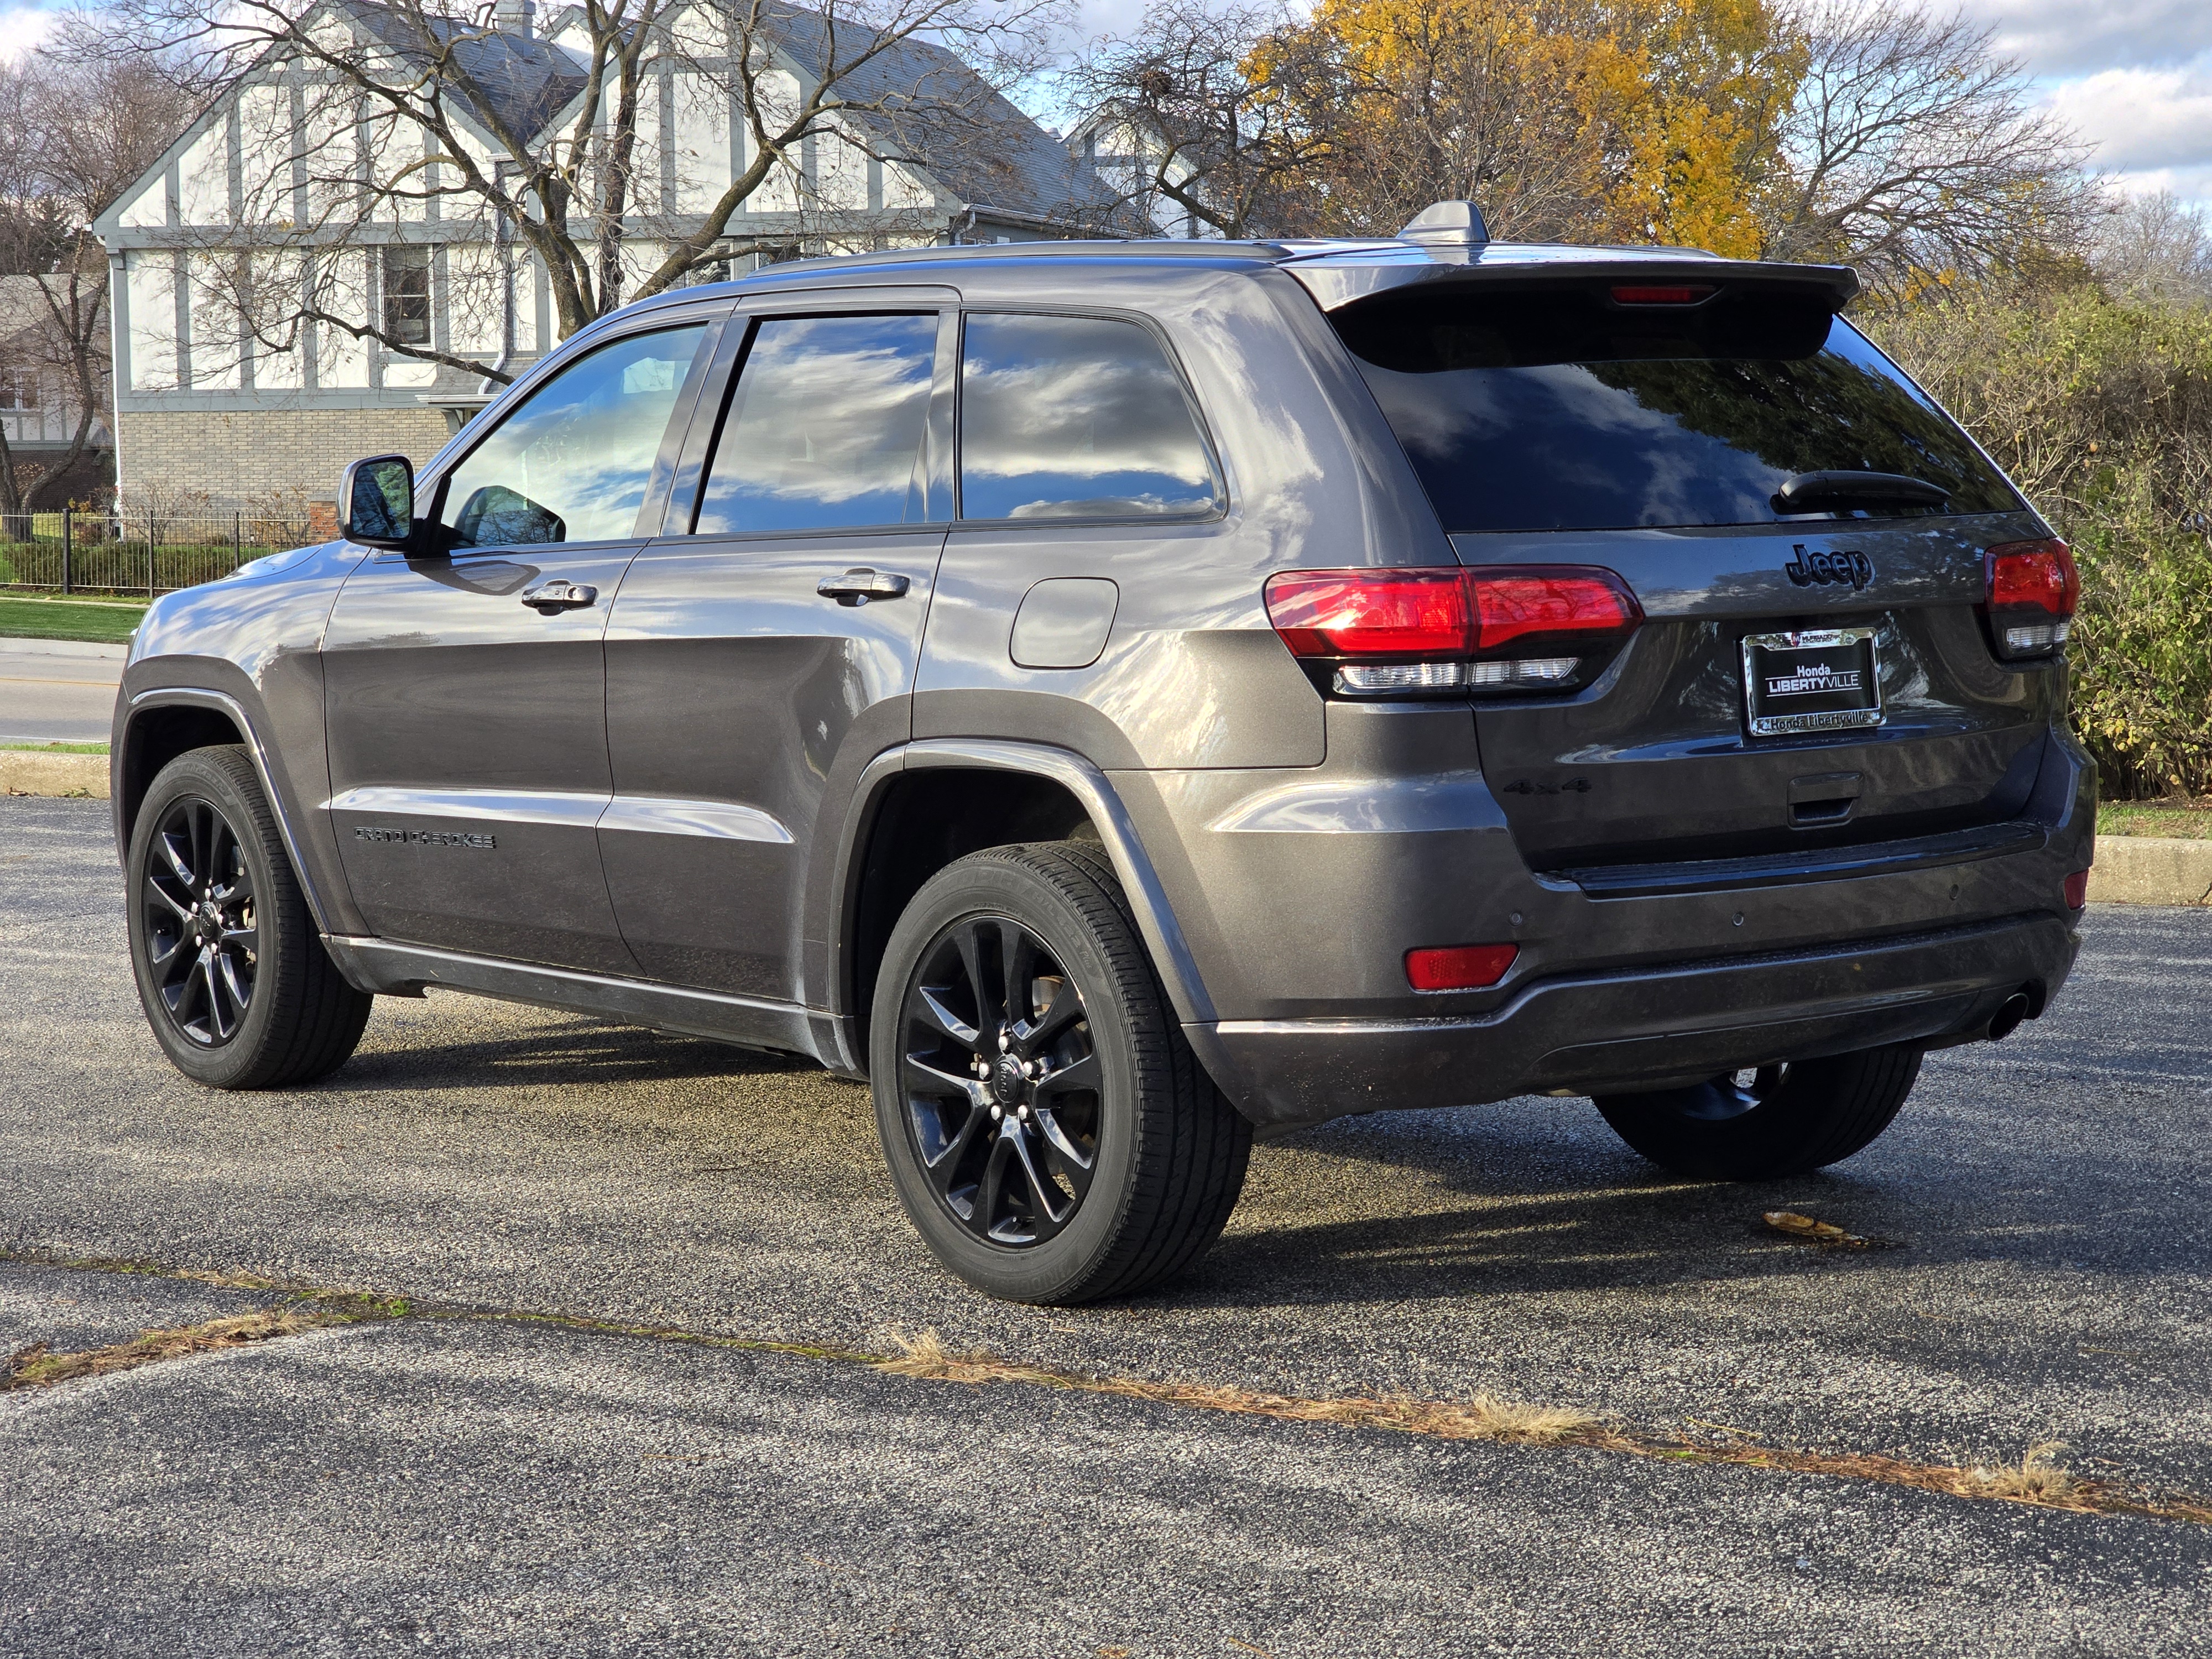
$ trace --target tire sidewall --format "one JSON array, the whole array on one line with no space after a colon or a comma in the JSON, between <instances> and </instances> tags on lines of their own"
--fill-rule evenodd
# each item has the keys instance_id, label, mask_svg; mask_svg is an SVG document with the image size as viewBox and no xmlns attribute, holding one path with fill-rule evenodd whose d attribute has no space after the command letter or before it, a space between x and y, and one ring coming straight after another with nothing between
<instances>
[{"instance_id":1,"label":"tire sidewall","mask_svg":"<svg viewBox=\"0 0 2212 1659\"><path fill-rule=\"evenodd\" d=\"M286 975L298 971L293 958L296 918L291 915L289 870L280 870L254 800L246 797L218 750L195 750L177 758L159 774L139 806L128 853L126 914L133 974L149 1024L173 1064L192 1079L218 1088L230 1088L258 1069L270 1042ZM179 800L204 799L225 817L240 843L252 878L259 932L253 995L238 1032L226 1043L211 1048L195 1042L174 1024L162 1000L148 960L143 896L154 839L162 818Z\"/></svg>"},{"instance_id":2,"label":"tire sidewall","mask_svg":"<svg viewBox=\"0 0 2212 1659\"><path fill-rule=\"evenodd\" d=\"M872 1090L884 1154L902 1205L931 1249L954 1273L1010 1300L1043 1302L1070 1297L1107 1266L1131 1204L1142 1080L1131 1037L1137 1023L1158 1012L1135 1006L1086 919L1051 882L1017 861L984 859L956 863L925 884L902 916L887 943L872 1006L869 1042ZM976 1237L941 1203L925 1176L908 1121L900 1073L903 1011L909 979L929 946L946 927L981 915L1006 915L1039 934L1077 982L1102 1073L1097 1166L1073 1221L1051 1240L1020 1249L993 1246Z\"/></svg>"}]
</instances>

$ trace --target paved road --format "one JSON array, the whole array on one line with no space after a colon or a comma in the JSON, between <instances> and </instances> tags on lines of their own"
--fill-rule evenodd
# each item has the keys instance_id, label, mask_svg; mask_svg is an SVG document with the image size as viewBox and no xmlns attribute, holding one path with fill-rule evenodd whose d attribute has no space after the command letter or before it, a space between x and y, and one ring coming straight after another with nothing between
<instances>
[{"instance_id":1,"label":"paved road","mask_svg":"<svg viewBox=\"0 0 2212 1659\"><path fill-rule=\"evenodd\" d=\"M0 638L0 742L106 742L127 647Z\"/></svg>"},{"instance_id":2,"label":"paved road","mask_svg":"<svg viewBox=\"0 0 2212 1659\"><path fill-rule=\"evenodd\" d=\"M2082 1471L2212 1492L2212 1297L2207 1295L2212 915L2100 912L2075 985L2053 1015L1997 1047L1932 1056L1908 1112L1878 1146L1832 1174L1745 1189L1673 1183L1625 1151L1584 1103L1545 1101L1344 1122L1258 1152L1244 1206L1202 1270L1167 1294L1095 1310L1040 1311L987 1303L944 1277L910 1237L887 1188L860 1088L708 1044L461 999L381 1002L356 1060L313 1090L241 1097L198 1091L161 1065L131 999L103 810L94 802L0 802L0 1241L24 1249L252 1271L503 1310L557 1311L800 1342L883 1346L894 1328L1030 1362L1305 1394L1498 1395L1612 1413L1654 1431L1717 1422L1790 1445L1972 1463L2057 1437ZM1238 1418L1101 1396L908 1381L847 1364L499 1322L362 1325L0 1400L0 1651L434 1652L1321 1656L1423 1653L2187 1653L2212 1650L2212 1529L1954 1499L1885 1486ZM254 1301L206 1285L0 1266L0 1340L82 1345ZM1760 1231L1757 1213L1781 1204L1904 1243L1885 1254L1820 1256Z\"/></svg>"}]
</instances>

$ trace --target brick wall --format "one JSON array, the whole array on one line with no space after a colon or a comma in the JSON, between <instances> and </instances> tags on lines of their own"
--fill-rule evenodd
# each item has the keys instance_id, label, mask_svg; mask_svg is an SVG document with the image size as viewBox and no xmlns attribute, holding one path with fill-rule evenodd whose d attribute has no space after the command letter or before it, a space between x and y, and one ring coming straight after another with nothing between
<instances>
[{"instance_id":1,"label":"brick wall","mask_svg":"<svg viewBox=\"0 0 2212 1659\"><path fill-rule=\"evenodd\" d=\"M126 505L143 505L148 494L196 489L206 494L211 511L247 509L280 492L301 491L313 500L335 500L342 471L349 462L374 453L404 453L419 467L443 445L448 434L444 416L436 410L426 409L306 409L219 412L121 412L117 418L118 491Z\"/></svg>"}]
</instances>

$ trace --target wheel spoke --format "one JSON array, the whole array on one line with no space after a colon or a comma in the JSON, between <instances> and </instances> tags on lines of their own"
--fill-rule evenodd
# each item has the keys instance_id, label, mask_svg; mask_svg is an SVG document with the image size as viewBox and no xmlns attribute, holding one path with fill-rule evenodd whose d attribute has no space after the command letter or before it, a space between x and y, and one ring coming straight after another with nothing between
<instances>
[{"instance_id":1,"label":"wheel spoke","mask_svg":"<svg viewBox=\"0 0 2212 1659\"><path fill-rule=\"evenodd\" d=\"M1039 1107L1034 1109L1034 1117L1043 1136L1069 1171L1071 1179L1077 1186L1079 1197L1086 1186L1094 1165L1095 1154L1087 1154L1078 1146L1048 1108Z\"/></svg>"},{"instance_id":2,"label":"wheel spoke","mask_svg":"<svg viewBox=\"0 0 2212 1659\"><path fill-rule=\"evenodd\" d=\"M1073 1203L1051 1183L1048 1177L1039 1169L1030 1147L1028 1134L1017 1133L1011 1139L1034 1200L1036 1218L1056 1227L1073 1212ZM1055 1199L1061 1201L1055 1206Z\"/></svg>"},{"instance_id":3,"label":"wheel spoke","mask_svg":"<svg viewBox=\"0 0 2212 1659\"><path fill-rule=\"evenodd\" d=\"M195 884L206 880L212 875L210 821L212 811L204 802L194 802L188 807L186 820L190 844L192 879Z\"/></svg>"},{"instance_id":4,"label":"wheel spoke","mask_svg":"<svg viewBox=\"0 0 2212 1659\"><path fill-rule=\"evenodd\" d=\"M920 1010L943 1034L964 1048L974 1050L980 1045L980 1034L977 1028L963 1022L945 1004L939 994L939 988L925 985L917 988L915 1000Z\"/></svg>"},{"instance_id":5,"label":"wheel spoke","mask_svg":"<svg viewBox=\"0 0 2212 1659\"><path fill-rule=\"evenodd\" d=\"M924 1166L928 1179L940 1195L948 1194L967 1152L975 1142L979 1128L989 1122L987 1112L978 1108L968 1111L963 1122L933 1159L925 1157Z\"/></svg>"},{"instance_id":6,"label":"wheel spoke","mask_svg":"<svg viewBox=\"0 0 2212 1659\"><path fill-rule=\"evenodd\" d=\"M197 1006L212 998L206 972L206 956L204 951L195 955L170 1005L171 1014L179 1024L188 1029Z\"/></svg>"},{"instance_id":7,"label":"wheel spoke","mask_svg":"<svg viewBox=\"0 0 2212 1659\"><path fill-rule=\"evenodd\" d=\"M252 987L240 980L237 963L231 953L219 951L216 959L220 970L216 976L232 1003L236 1018L243 1018L251 998Z\"/></svg>"},{"instance_id":8,"label":"wheel spoke","mask_svg":"<svg viewBox=\"0 0 2212 1659\"><path fill-rule=\"evenodd\" d=\"M920 1056L908 1054L904 1062L910 1079L921 1080L917 1091L934 1095L947 1095L963 1099L980 1108L987 1108L989 1097L987 1086L975 1079L947 1073L930 1064Z\"/></svg>"},{"instance_id":9,"label":"wheel spoke","mask_svg":"<svg viewBox=\"0 0 2212 1659\"><path fill-rule=\"evenodd\" d=\"M192 918L192 908L189 903L180 902L162 886L158 878L149 874L146 883L146 890L152 898L157 901L181 921L188 923Z\"/></svg>"},{"instance_id":10,"label":"wheel spoke","mask_svg":"<svg viewBox=\"0 0 2212 1659\"><path fill-rule=\"evenodd\" d=\"M1034 1093L1040 1097L1080 1090L1097 1091L1100 1087L1103 1073L1094 1053L1086 1054L1042 1076L1034 1085Z\"/></svg>"},{"instance_id":11,"label":"wheel spoke","mask_svg":"<svg viewBox=\"0 0 2212 1659\"><path fill-rule=\"evenodd\" d=\"M1031 991L1038 955L1034 937L1018 923L1003 918L999 924L1000 960L1004 972L1004 1006L1006 1021L1018 1031L1027 1024L1032 1013Z\"/></svg>"},{"instance_id":12,"label":"wheel spoke","mask_svg":"<svg viewBox=\"0 0 2212 1659\"><path fill-rule=\"evenodd\" d=\"M989 1234L1002 1192L1006 1166L1010 1156L1008 1139L1002 1136L994 1141L976 1186L975 1200L969 1224L976 1232Z\"/></svg>"},{"instance_id":13,"label":"wheel spoke","mask_svg":"<svg viewBox=\"0 0 2212 1659\"><path fill-rule=\"evenodd\" d=\"M1072 981L1064 975L1060 980L1045 1010L1017 1035L1028 1048L1036 1049L1048 1046L1060 1033L1085 1016L1081 1000Z\"/></svg>"},{"instance_id":14,"label":"wheel spoke","mask_svg":"<svg viewBox=\"0 0 2212 1659\"><path fill-rule=\"evenodd\" d=\"M178 850L173 835L165 830L155 836L155 846L174 878L189 889L193 882L192 872Z\"/></svg>"},{"instance_id":15,"label":"wheel spoke","mask_svg":"<svg viewBox=\"0 0 2212 1659\"><path fill-rule=\"evenodd\" d=\"M980 923L970 922L963 926L955 938L976 1008L976 1030L988 1035L1001 1023L1003 1000L995 1000L984 962Z\"/></svg>"}]
</instances>

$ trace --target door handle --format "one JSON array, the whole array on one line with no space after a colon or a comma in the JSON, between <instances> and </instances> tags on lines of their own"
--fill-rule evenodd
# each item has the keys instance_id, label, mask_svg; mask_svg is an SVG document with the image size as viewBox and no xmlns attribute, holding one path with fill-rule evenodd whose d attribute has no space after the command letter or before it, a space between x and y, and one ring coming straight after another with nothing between
<instances>
[{"instance_id":1,"label":"door handle","mask_svg":"<svg viewBox=\"0 0 2212 1659\"><path fill-rule=\"evenodd\" d=\"M823 577L817 586L817 594L835 599L842 606L856 607L872 599L891 599L903 596L911 586L907 576L858 567L838 575Z\"/></svg>"},{"instance_id":2,"label":"door handle","mask_svg":"<svg viewBox=\"0 0 2212 1659\"><path fill-rule=\"evenodd\" d=\"M521 595L521 602L548 617L562 611L590 606L597 601L596 587L560 579L542 583Z\"/></svg>"}]
</instances>

